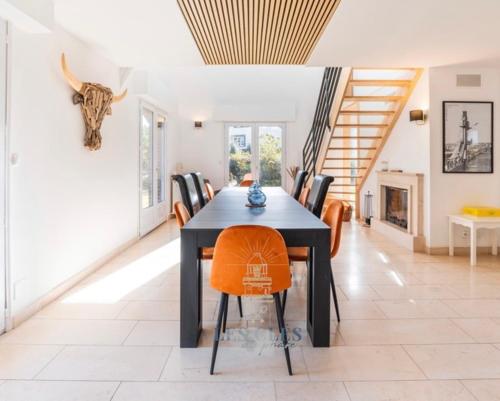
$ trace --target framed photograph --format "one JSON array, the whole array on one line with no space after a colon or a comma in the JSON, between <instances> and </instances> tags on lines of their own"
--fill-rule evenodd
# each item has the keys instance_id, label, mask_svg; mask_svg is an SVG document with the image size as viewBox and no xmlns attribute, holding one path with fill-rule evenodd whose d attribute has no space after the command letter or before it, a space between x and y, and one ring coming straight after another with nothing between
<instances>
[{"instance_id":1,"label":"framed photograph","mask_svg":"<svg viewBox=\"0 0 500 401\"><path fill-rule=\"evenodd\" d=\"M443 173L493 173L493 102L471 101L443 101Z\"/></svg>"}]
</instances>

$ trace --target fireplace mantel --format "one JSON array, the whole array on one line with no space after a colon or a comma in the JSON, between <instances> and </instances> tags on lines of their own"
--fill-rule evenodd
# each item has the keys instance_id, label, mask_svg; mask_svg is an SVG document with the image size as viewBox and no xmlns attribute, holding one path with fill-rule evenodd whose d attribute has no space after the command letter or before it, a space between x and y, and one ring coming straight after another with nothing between
<instances>
[{"instance_id":1,"label":"fireplace mantel","mask_svg":"<svg viewBox=\"0 0 500 401\"><path fill-rule=\"evenodd\" d=\"M377 171L377 212L372 224L373 228L387 236L399 244L414 251L424 251L425 247L425 239L423 233L423 174L417 173L385 172ZM406 229L391 223L385 219L386 204L385 187L390 187L408 190L408 213L407 217L408 223Z\"/></svg>"}]
</instances>

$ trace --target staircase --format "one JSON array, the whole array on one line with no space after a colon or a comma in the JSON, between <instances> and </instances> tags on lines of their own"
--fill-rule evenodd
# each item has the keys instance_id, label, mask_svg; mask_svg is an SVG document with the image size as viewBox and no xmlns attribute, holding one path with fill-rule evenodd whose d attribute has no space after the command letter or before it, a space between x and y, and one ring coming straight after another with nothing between
<instances>
[{"instance_id":1,"label":"staircase","mask_svg":"<svg viewBox=\"0 0 500 401\"><path fill-rule=\"evenodd\" d=\"M343 74L344 78L342 83L338 85L340 90L344 89L342 96L338 95L336 105L333 101L329 117L334 123L316 147L318 153L315 168L311 171L334 176L335 180L329 189L327 200L334 198L345 200L352 205L358 219L360 215L360 190L373 167L417 82L423 70L414 68L408 69L382 69L344 68Z\"/></svg>"}]
</instances>

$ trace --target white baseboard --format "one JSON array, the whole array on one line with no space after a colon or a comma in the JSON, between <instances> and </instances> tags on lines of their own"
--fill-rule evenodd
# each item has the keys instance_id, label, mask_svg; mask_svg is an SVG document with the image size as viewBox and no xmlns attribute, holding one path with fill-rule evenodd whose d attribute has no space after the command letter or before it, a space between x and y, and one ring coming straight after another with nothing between
<instances>
[{"instance_id":1,"label":"white baseboard","mask_svg":"<svg viewBox=\"0 0 500 401\"><path fill-rule=\"evenodd\" d=\"M6 319L6 327L7 331L11 330L16 327L39 311L76 285L84 279L95 272L105 264L122 252L139 241L139 237L137 236L95 261L89 266L65 281L34 302Z\"/></svg>"}]
</instances>

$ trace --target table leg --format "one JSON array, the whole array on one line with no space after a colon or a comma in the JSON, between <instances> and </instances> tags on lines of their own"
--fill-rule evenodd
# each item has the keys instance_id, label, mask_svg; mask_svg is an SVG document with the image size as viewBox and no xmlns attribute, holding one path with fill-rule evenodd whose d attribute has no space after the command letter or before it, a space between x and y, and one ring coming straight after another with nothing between
<instances>
[{"instance_id":1,"label":"table leg","mask_svg":"<svg viewBox=\"0 0 500 401\"><path fill-rule=\"evenodd\" d=\"M181 248L180 277L181 294L180 298L181 302L180 307L180 346L183 348L192 348L197 347L198 339L202 329L202 278L201 263L199 258L196 240L196 234L189 231L181 230Z\"/></svg>"},{"instance_id":2,"label":"table leg","mask_svg":"<svg viewBox=\"0 0 500 401\"><path fill-rule=\"evenodd\" d=\"M449 256L454 256L454 224L450 219L449 224Z\"/></svg>"},{"instance_id":3,"label":"table leg","mask_svg":"<svg viewBox=\"0 0 500 401\"><path fill-rule=\"evenodd\" d=\"M325 230L325 233L318 234L318 240L316 245L311 249L308 273L307 321L307 328L313 347L329 347L330 343L330 264L330 232Z\"/></svg>"},{"instance_id":4,"label":"table leg","mask_svg":"<svg viewBox=\"0 0 500 401\"><path fill-rule=\"evenodd\" d=\"M498 253L498 235L496 227L491 230L492 244L492 255L496 256Z\"/></svg>"},{"instance_id":5,"label":"table leg","mask_svg":"<svg viewBox=\"0 0 500 401\"><path fill-rule=\"evenodd\" d=\"M470 262L471 266L475 266L477 262L477 232L476 228L472 225L470 228L471 241L470 242Z\"/></svg>"}]
</instances>

